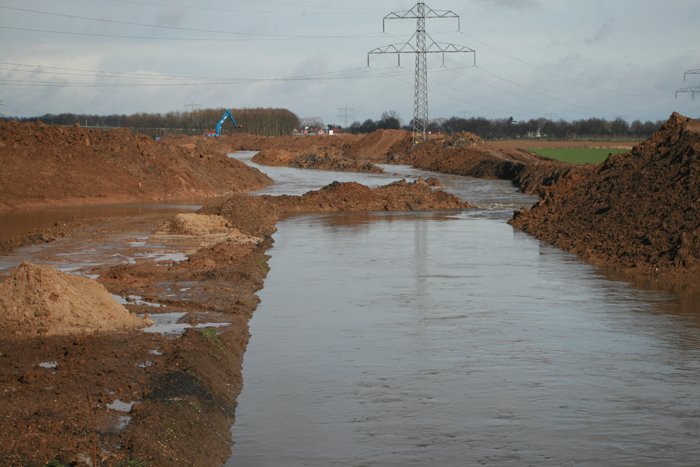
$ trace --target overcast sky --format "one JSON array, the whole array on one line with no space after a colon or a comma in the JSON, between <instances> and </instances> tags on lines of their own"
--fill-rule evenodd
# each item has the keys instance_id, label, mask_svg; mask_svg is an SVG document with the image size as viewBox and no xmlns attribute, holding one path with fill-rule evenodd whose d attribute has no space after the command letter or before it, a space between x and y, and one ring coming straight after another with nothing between
<instances>
[{"instance_id":1,"label":"overcast sky","mask_svg":"<svg viewBox=\"0 0 700 467\"><path fill-rule=\"evenodd\" d=\"M416 27L415 20L386 20L386 32L382 32L382 19L390 13L412 9L416 2L385 0L319 1L209 0L0 0L0 113L13 116L33 116L48 113L129 114L140 112L185 111L185 104L199 104L203 108L279 107L289 109L301 117L320 117L324 122L344 125L346 112L350 121L378 120L384 110L395 110L406 123L413 117L414 55L403 55L398 68L396 55L373 55L367 68L367 53L377 47L408 42ZM539 117L570 120L594 117L632 121L667 119L673 111L693 117L700 117L700 95L676 94L679 89L700 85L700 74L684 76L685 71L700 69L700 0L432 0L425 4L436 10L451 10L462 19L427 19L427 31L435 42L462 45L477 51L473 54L449 54L428 56L429 118L464 116L525 120Z\"/></svg>"}]
</instances>

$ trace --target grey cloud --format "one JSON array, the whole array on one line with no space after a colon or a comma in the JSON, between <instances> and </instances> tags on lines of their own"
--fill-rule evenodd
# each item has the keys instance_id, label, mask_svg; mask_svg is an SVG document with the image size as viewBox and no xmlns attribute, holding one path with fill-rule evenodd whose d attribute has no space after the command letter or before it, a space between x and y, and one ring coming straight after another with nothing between
<instances>
[{"instance_id":1,"label":"grey cloud","mask_svg":"<svg viewBox=\"0 0 700 467\"><path fill-rule=\"evenodd\" d=\"M606 21L593 36L585 39L586 44L591 44L599 42L603 40L609 36L612 32L614 28L614 19L611 18Z\"/></svg>"},{"instance_id":2,"label":"grey cloud","mask_svg":"<svg viewBox=\"0 0 700 467\"><path fill-rule=\"evenodd\" d=\"M486 3L497 6L501 7L517 9L538 9L540 6L540 0L479 0L483 3Z\"/></svg>"},{"instance_id":3,"label":"grey cloud","mask_svg":"<svg viewBox=\"0 0 700 467\"><path fill-rule=\"evenodd\" d=\"M158 14L156 24L160 26L168 26L173 27L181 25L185 16L185 10L177 8L167 8Z\"/></svg>"}]
</instances>

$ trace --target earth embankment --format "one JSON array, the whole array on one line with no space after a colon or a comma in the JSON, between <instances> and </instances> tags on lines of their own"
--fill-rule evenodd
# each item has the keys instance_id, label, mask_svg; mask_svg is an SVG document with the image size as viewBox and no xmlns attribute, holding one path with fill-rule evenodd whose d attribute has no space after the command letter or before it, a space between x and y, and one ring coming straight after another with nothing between
<instances>
[{"instance_id":1,"label":"earth embankment","mask_svg":"<svg viewBox=\"0 0 700 467\"><path fill-rule=\"evenodd\" d=\"M83 129L77 124L69 128L38 123L0 122L0 164L3 168L3 176L0 182L0 208L45 204L104 204L125 201L194 197L244 192L263 188L273 182L259 171L219 153L186 150L176 146L162 144L145 135L135 135L128 128L108 131Z\"/></svg>"},{"instance_id":2,"label":"earth embankment","mask_svg":"<svg viewBox=\"0 0 700 467\"><path fill-rule=\"evenodd\" d=\"M252 162L263 165L272 166L283 166L295 168L322 170L341 172L374 173L384 173L384 170L369 161L364 161L348 159L334 155L334 151L325 150L320 152L312 153L295 154L283 149L268 149L260 152L252 158Z\"/></svg>"},{"instance_id":3,"label":"earth embankment","mask_svg":"<svg viewBox=\"0 0 700 467\"><path fill-rule=\"evenodd\" d=\"M513 226L564 249L572 252L596 264L651 274L699 276L700 269L700 122L674 113L666 124L646 141L634 147L631 151L611 156L603 163L583 172L569 172L556 184L541 191L540 201L531 208L518 211L510 222Z\"/></svg>"},{"instance_id":4,"label":"earth embankment","mask_svg":"<svg viewBox=\"0 0 700 467\"><path fill-rule=\"evenodd\" d=\"M194 152L216 152L222 154L230 153L239 150L253 151L276 150L284 150L295 156L313 153L322 153L344 158L384 162L388 155L401 154L411 148L411 133L404 130L378 130L368 135L319 135L297 136L260 136L243 133L232 133L216 137L168 135L161 139L165 144L178 146Z\"/></svg>"},{"instance_id":5,"label":"earth embankment","mask_svg":"<svg viewBox=\"0 0 700 467\"><path fill-rule=\"evenodd\" d=\"M549 185L555 183L568 173L588 170L587 166L579 166L555 160L521 149L495 147L486 143L476 135L466 132L449 137L430 139L413 150L393 160L398 163L409 164L416 168L428 171L474 177L511 180L525 193L535 193L543 185Z\"/></svg>"}]
</instances>

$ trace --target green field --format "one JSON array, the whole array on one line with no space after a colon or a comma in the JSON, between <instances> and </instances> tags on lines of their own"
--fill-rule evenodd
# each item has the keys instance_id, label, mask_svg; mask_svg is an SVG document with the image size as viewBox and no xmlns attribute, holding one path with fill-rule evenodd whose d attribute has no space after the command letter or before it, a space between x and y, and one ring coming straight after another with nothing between
<instances>
[{"instance_id":1,"label":"green field","mask_svg":"<svg viewBox=\"0 0 700 467\"><path fill-rule=\"evenodd\" d=\"M615 154L629 151L626 149L614 149L568 148L543 148L541 149L531 149L529 150L543 156L571 163L579 164L590 163L600 163L607 159L610 153Z\"/></svg>"}]
</instances>

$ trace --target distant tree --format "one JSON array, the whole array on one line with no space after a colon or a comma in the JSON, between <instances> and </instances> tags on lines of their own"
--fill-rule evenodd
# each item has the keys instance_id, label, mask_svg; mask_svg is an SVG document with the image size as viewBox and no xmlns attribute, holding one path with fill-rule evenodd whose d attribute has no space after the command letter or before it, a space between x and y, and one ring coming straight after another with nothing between
<instances>
[{"instance_id":1,"label":"distant tree","mask_svg":"<svg viewBox=\"0 0 700 467\"><path fill-rule=\"evenodd\" d=\"M348 128L348 132L352 134L356 134L360 133L360 129L362 124L358 121L354 121Z\"/></svg>"},{"instance_id":2,"label":"distant tree","mask_svg":"<svg viewBox=\"0 0 700 467\"><path fill-rule=\"evenodd\" d=\"M383 112L380 120L376 124L377 129L401 129L401 122L400 118L398 114L395 110Z\"/></svg>"},{"instance_id":3,"label":"distant tree","mask_svg":"<svg viewBox=\"0 0 700 467\"><path fill-rule=\"evenodd\" d=\"M361 133L369 133L373 132L377 130L377 124L371 119L366 119L361 125L359 131Z\"/></svg>"},{"instance_id":4,"label":"distant tree","mask_svg":"<svg viewBox=\"0 0 700 467\"><path fill-rule=\"evenodd\" d=\"M629 125L623 118L619 117L614 120L615 121L610 122L610 129L613 135L620 136L625 136L629 133L630 129Z\"/></svg>"},{"instance_id":5,"label":"distant tree","mask_svg":"<svg viewBox=\"0 0 700 467\"><path fill-rule=\"evenodd\" d=\"M300 125L302 129L306 127L311 128L315 128L319 129L325 127L322 117L309 117L305 118L300 118Z\"/></svg>"}]
</instances>

